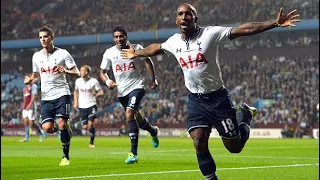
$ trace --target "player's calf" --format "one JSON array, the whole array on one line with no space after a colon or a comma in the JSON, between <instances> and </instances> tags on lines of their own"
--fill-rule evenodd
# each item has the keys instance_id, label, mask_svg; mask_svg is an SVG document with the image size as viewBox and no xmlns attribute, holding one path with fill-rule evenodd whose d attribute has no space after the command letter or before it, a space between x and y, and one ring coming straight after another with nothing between
<instances>
[{"instance_id":1,"label":"player's calf","mask_svg":"<svg viewBox=\"0 0 320 180\"><path fill-rule=\"evenodd\" d=\"M208 148L208 141L210 134L210 129L206 128L198 128L189 133L191 137L192 137L195 149L196 149L196 153L198 162L199 168L201 171L206 180L217 180L216 171L216 165L214 160L212 157Z\"/></svg>"},{"instance_id":2,"label":"player's calf","mask_svg":"<svg viewBox=\"0 0 320 180\"><path fill-rule=\"evenodd\" d=\"M251 122L253 119L257 114L257 109L253 107L251 107L244 103L245 104L240 105L240 108L243 115L242 120L238 125L240 134L240 138L236 139L237 143L233 143L235 144L239 144L239 140L241 142L241 147L239 147L240 145L237 145L237 148L233 148L233 153L237 153L241 152L246 143L249 138L250 132L250 126Z\"/></svg>"},{"instance_id":3,"label":"player's calf","mask_svg":"<svg viewBox=\"0 0 320 180\"><path fill-rule=\"evenodd\" d=\"M131 141L131 152L135 155L137 155L138 144L139 132L139 127L137 121L134 119L128 121L129 132L129 136Z\"/></svg>"},{"instance_id":4,"label":"player's calf","mask_svg":"<svg viewBox=\"0 0 320 180\"><path fill-rule=\"evenodd\" d=\"M60 132L60 136L61 136L60 138L62 143L63 151L63 158L67 158L65 159L69 160L69 153L70 143L71 135L69 131L69 128L66 126L68 126L67 121L66 119L59 118L58 120L58 124Z\"/></svg>"},{"instance_id":5,"label":"player's calf","mask_svg":"<svg viewBox=\"0 0 320 180\"><path fill-rule=\"evenodd\" d=\"M95 134L96 130L93 124L92 123L90 127L89 127L90 141L89 146L90 148L94 148L94 142Z\"/></svg>"},{"instance_id":6,"label":"player's calf","mask_svg":"<svg viewBox=\"0 0 320 180\"><path fill-rule=\"evenodd\" d=\"M137 155L138 144L139 132L139 126L137 121L134 117L134 110L129 108L127 108L125 113L127 122L128 123L129 135L131 142L131 153L134 153L132 154Z\"/></svg>"},{"instance_id":7,"label":"player's calf","mask_svg":"<svg viewBox=\"0 0 320 180\"><path fill-rule=\"evenodd\" d=\"M159 129L157 126L152 126L146 117L142 117L142 116L139 111L136 114L136 119L140 128L149 132L152 137L152 143L153 147L157 148L159 145L159 141L158 137Z\"/></svg>"},{"instance_id":8,"label":"player's calf","mask_svg":"<svg viewBox=\"0 0 320 180\"><path fill-rule=\"evenodd\" d=\"M196 150L197 153L206 153L204 152L208 151L208 139L206 137L202 136L203 137L199 136L194 136L193 138L192 136L194 146Z\"/></svg>"},{"instance_id":9,"label":"player's calf","mask_svg":"<svg viewBox=\"0 0 320 180\"><path fill-rule=\"evenodd\" d=\"M137 120L139 124L139 127L144 130L148 131L151 135L151 136L155 137L153 136L157 136L157 131L156 127L151 125L147 119L148 118L143 117L145 118L141 118L143 119L140 121Z\"/></svg>"}]
</instances>

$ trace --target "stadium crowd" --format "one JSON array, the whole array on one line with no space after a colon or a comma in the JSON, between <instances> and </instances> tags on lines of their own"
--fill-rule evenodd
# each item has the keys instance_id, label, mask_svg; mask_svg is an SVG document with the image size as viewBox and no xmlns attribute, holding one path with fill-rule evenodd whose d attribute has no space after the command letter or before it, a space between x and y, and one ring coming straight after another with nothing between
<instances>
[{"instance_id":1,"label":"stadium crowd","mask_svg":"<svg viewBox=\"0 0 320 180\"><path fill-rule=\"evenodd\" d=\"M266 123L273 122L285 122L289 123L300 122L310 123L314 118L314 111L319 100L319 88L318 84L319 80L319 56L309 56L297 57L281 56L269 58L235 59L221 59L220 64L223 74L225 85L230 91L235 106L244 102L253 105L260 100L264 101L264 106L259 108L259 112L255 122L262 122ZM148 95L142 106L142 114L149 118L152 123L156 122L165 126L172 124L180 124L185 122L187 112L186 101L186 96L188 92L184 85L183 75L176 61L154 61L159 85L156 90L147 89ZM11 73L9 80L1 81L2 100L7 95L8 95L7 101L2 101L1 108L1 122L11 124L22 123L21 118L22 90L16 87L12 88L8 94L4 92L5 87L12 81L20 76L17 70ZM97 123L101 123L112 124L125 122L124 110L119 106L114 109L112 113L105 112L99 119ZM105 94L98 98L98 111L117 102L117 94L116 90L109 90L106 85L101 85ZM92 76L99 79L99 67L93 66ZM70 79L69 84L72 90L74 89L74 79ZM72 118L77 116L77 111L73 110Z\"/></svg>"},{"instance_id":2,"label":"stadium crowd","mask_svg":"<svg viewBox=\"0 0 320 180\"><path fill-rule=\"evenodd\" d=\"M4 7L1 11L1 40L35 38L37 33L38 28L44 24L55 28L55 32L58 36L95 34L111 32L112 28L117 25L122 25L126 27L128 31L135 31L166 28L176 28L174 17L176 9L180 3L186 1L180 0L171 1L169 0L124 0L120 1L112 0L99 1L81 0L58 0L49 2L45 1L2 0L0 4ZM319 19L319 0L294 0L290 1L284 0L272 0L268 1L258 0L243 0L239 1L229 0L192 0L188 2L192 4L198 9L201 9L198 16L201 18L200 25L227 24L231 24L249 21L261 21L275 19L280 7L284 7L285 11L292 10L298 8L302 19Z\"/></svg>"}]
</instances>

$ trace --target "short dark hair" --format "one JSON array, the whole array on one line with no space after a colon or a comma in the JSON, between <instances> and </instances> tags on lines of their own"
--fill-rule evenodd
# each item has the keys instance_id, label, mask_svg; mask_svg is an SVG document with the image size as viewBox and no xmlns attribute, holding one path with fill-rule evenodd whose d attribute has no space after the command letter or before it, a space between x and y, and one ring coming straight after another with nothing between
<instances>
[{"instance_id":1,"label":"short dark hair","mask_svg":"<svg viewBox=\"0 0 320 180\"><path fill-rule=\"evenodd\" d=\"M179 8L182 4L183 5L189 6L191 10L195 17L198 17L198 14L196 8L192 5L188 3L184 3L180 4Z\"/></svg>"},{"instance_id":2,"label":"short dark hair","mask_svg":"<svg viewBox=\"0 0 320 180\"><path fill-rule=\"evenodd\" d=\"M124 27L120 26L117 26L113 28L113 34L118 31L118 32L122 32L124 35L125 36L127 37L127 31Z\"/></svg>"},{"instance_id":3,"label":"short dark hair","mask_svg":"<svg viewBox=\"0 0 320 180\"><path fill-rule=\"evenodd\" d=\"M40 32L48 32L49 37L50 36L54 36L54 33L52 29L46 26L44 26L40 28L39 31Z\"/></svg>"}]
</instances>

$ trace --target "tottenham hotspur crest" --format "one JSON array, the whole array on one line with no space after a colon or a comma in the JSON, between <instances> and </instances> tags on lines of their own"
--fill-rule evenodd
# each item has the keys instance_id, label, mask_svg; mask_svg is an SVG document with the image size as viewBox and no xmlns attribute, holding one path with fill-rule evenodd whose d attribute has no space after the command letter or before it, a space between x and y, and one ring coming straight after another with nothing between
<instances>
[{"instance_id":1,"label":"tottenham hotspur crest","mask_svg":"<svg viewBox=\"0 0 320 180\"><path fill-rule=\"evenodd\" d=\"M201 51L202 50L201 46L201 42L199 41L197 41L198 49L198 51Z\"/></svg>"}]
</instances>

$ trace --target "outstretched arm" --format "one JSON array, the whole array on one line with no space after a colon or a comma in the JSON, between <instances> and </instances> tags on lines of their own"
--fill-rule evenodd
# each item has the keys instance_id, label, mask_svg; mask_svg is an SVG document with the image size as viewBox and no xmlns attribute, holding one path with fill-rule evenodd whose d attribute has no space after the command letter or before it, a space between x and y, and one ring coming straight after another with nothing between
<instances>
[{"instance_id":1,"label":"outstretched arm","mask_svg":"<svg viewBox=\"0 0 320 180\"><path fill-rule=\"evenodd\" d=\"M130 42L128 40L128 45L131 47L128 49L123 49L121 53L121 57L125 59L132 59L136 57L146 57L158 55L159 54L164 52L161 49L161 45L157 43L155 43L151 44L143 49L139 50L136 51Z\"/></svg>"},{"instance_id":2,"label":"outstretched arm","mask_svg":"<svg viewBox=\"0 0 320 180\"><path fill-rule=\"evenodd\" d=\"M260 33L274 28L279 27L295 26L296 25L292 23L299 22L300 20L300 15L296 14L297 10L290 11L287 15L283 15L283 8L280 8L280 11L278 15L276 20L261 22L249 22L232 29L230 36L230 39L234 39L241 36L248 36Z\"/></svg>"}]
</instances>

